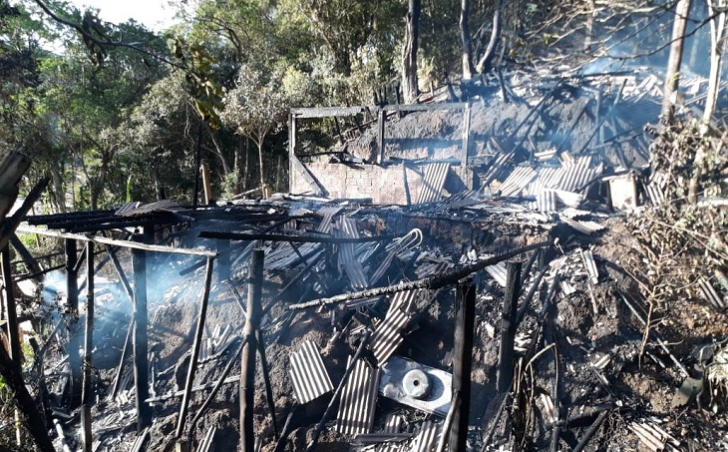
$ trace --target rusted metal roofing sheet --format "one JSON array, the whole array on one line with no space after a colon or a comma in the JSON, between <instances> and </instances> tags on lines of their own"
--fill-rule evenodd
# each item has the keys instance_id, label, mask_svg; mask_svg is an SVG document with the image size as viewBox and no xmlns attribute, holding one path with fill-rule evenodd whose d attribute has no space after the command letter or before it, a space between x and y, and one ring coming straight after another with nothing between
<instances>
[{"instance_id":1,"label":"rusted metal roofing sheet","mask_svg":"<svg viewBox=\"0 0 728 452\"><path fill-rule=\"evenodd\" d=\"M447 163L433 163L425 166L424 173L424 181L417 200L415 204L421 204L439 201L442 196L442 191L444 184L450 165Z\"/></svg>"},{"instance_id":2,"label":"rusted metal roofing sheet","mask_svg":"<svg viewBox=\"0 0 728 452\"><path fill-rule=\"evenodd\" d=\"M396 293L393 299L384 321L377 327L370 340L371 349L376 359L379 366L384 364L404 340L402 332L409 322L411 318L411 311L418 291L411 290Z\"/></svg>"},{"instance_id":3,"label":"rusted metal roofing sheet","mask_svg":"<svg viewBox=\"0 0 728 452\"><path fill-rule=\"evenodd\" d=\"M364 359L360 359L355 362L355 367L342 391L335 428L340 433L352 435L370 433L373 424L379 379L379 368L372 368ZM347 368L351 361L351 357L349 357Z\"/></svg>"},{"instance_id":4,"label":"rusted metal roofing sheet","mask_svg":"<svg viewBox=\"0 0 728 452\"><path fill-rule=\"evenodd\" d=\"M486 272L497 282L500 287L505 287L507 283L507 269L504 261L499 263L485 268Z\"/></svg>"},{"instance_id":5,"label":"rusted metal roofing sheet","mask_svg":"<svg viewBox=\"0 0 728 452\"><path fill-rule=\"evenodd\" d=\"M523 166L515 169L502 184L500 188L500 193L502 197L514 196L518 196L525 187L536 177L537 173L534 169L529 166Z\"/></svg>"},{"instance_id":6,"label":"rusted metal roofing sheet","mask_svg":"<svg viewBox=\"0 0 728 452\"><path fill-rule=\"evenodd\" d=\"M328 392L333 390L333 386L329 376L325 368L317 347L311 340L305 340L296 351L291 354L290 359L291 366L289 372L296 398L301 405L315 399Z\"/></svg>"}]
</instances>

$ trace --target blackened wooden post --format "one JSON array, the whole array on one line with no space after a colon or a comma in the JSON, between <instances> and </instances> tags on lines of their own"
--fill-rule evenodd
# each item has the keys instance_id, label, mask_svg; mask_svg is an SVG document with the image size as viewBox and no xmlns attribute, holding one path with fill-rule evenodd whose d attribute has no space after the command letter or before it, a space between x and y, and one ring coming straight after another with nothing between
<instances>
[{"instance_id":1,"label":"blackened wooden post","mask_svg":"<svg viewBox=\"0 0 728 452\"><path fill-rule=\"evenodd\" d=\"M83 452L92 452L92 425L91 409L93 390L92 360L93 340L94 314L94 242L89 242L86 247L87 289L87 295L85 305L85 335L83 369L82 403L81 412Z\"/></svg>"},{"instance_id":2,"label":"blackened wooden post","mask_svg":"<svg viewBox=\"0 0 728 452\"><path fill-rule=\"evenodd\" d=\"M20 371L21 367L21 350L18 326L17 313L13 287L12 268L10 258L10 252L9 247L6 243L1 252L0 264L2 272L4 288L3 295L7 317L6 321L8 344L11 358L16 370ZM18 446L22 445L21 431L19 427L19 414L16 410L15 414L16 424L16 442Z\"/></svg>"},{"instance_id":3,"label":"blackened wooden post","mask_svg":"<svg viewBox=\"0 0 728 452\"><path fill-rule=\"evenodd\" d=\"M2 270L4 289L3 294L5 305L5 311L7 314L7 334L9 345L10 356L17 370L20 370L21 356L21 350L18 329L18 324L16 306L13 289L13 284L9 248L7 245L2 250Z\"/></svg>"},{"instance_id":4,"label":"blackened wooden post","mask_svg":"<svg viewBox=\"0 0 728 452\"><path fill-rule=\"evenodd\" d=\"M189 405L190 398L192 391L192 387L197 365L199 352L203 338L203 334L205 330L206 312L207 310L213 272L213 268L214 258L207 258L206 274L204 285L204 290L201 303L193 346L191 353L183 397L182 404L180 408L176 433L177 438L181 437L185 426Z\"/></svg>"},{"instance_id":5,"label":"blackened wooden post","mask_svg":"<svg viewBox=\"0 0 728 452\"><path fill-rule=\"evenodd\" d=\"M450 452L465 452L469 421L471 383L472 353L474 325L476 290L471 280L457 285L457 305L454 341L454 364L452 386L453 394L457 394L458 398L453 398L452 404L460 401L453 414L450 436Z\"/></svg>"},{"instance_id":6,"label":"blackened wooden post","mask_svg":"<svg viewBox=\"0 0 728 452\"><path fill-rule=\"evenodd\" d=\"M71 406L76 407L80 405L82 393L82 363L80 353L81 340L78 322L78 299L77 264L78 260L77 251L77 243L75 239L66 239L65 244L67 281L66 279L67 293L67 298L66 309L71 317L68 349L71 378L70 386Z\"/></svg>"},{"instance_id":7,"label":"blackened wooden post","mask_svg":"<svg viewBox=\"0 0 728 452\"><path fill-rule=\"evenodd\" d=\"M384 149L385 135L386 113L383 107L378 110L378 120L377 125L378 129L377 140L377 146L376 163L381 164L384 159L385 147Z\"/></svg>"},{"instance_id":8,"label":"blackened wooden post","mask_svg":"<svg viewBox=\"0 0 728 452\"><path fill-rule=\"evenodd\" d=\"M521 275L521 262L507 264L507 280L506 291L504 299L501 323L501 335L499 353L499 365L497 377L497 388L499 393L503 393L508 392L510 387L513 376L514 358L514 344L517 325L517 304L521 288L520 273Z\"/></svg>"},{"instance_id":9,"label":"blackened wooden post","mask_svg":"<svg viewBox=\"0 0 728 452\"><path fill-rule=\"evenodd\" d=\"M148 346L148 318L147 295L146 251L133 249L132 256L134 287L133 338L134 370L134 376L136 391L137 428L138 433L151 424L152 416L151 406L145 402L149 395Z\"/></svg>"},{"instance_id":10,"label":"blackened wooden post","mask_svg":"<svg viewBox=\"0 0 728 452\"><path fill-rule=\"evenodd\" d=\"M256 248L252 253L249 274L247 301L247 314L243 334L246 341L242 354L240 388L241 419L240 425L242 452L253 452L255 433L253 429L253 413L255 388L254 386L257 343L256 332L260 325L261 301L264 260L264 251Z\"/></svg>"},{"instance_id":11,"label":"blackened wooden post","mask_svg":"<svg viewBox=\"0 0 728 452\"><path fill-rule=\"evenodd\" d=\"M278 428L275 410L275 404L266 356L265 347L265 343L262 331L258 328L255 333L257 342L258 350L260 357L266 397L271 414L274 436L276 438L278 438ZM258 314L259 318L262 310Z\"/></svg>"},{"instance_id":12,"label":"blackened wooden post","mask_svg":"<svg viewBox=\"0 0 728 452\"><path fill-rule=\"evenodd\" d=\"M289 140L289 192L294 192L294 164L296 144L297 135L297 131L296 118L293 114L289 114L288 126Z\"/></svg>"}]
</instances>

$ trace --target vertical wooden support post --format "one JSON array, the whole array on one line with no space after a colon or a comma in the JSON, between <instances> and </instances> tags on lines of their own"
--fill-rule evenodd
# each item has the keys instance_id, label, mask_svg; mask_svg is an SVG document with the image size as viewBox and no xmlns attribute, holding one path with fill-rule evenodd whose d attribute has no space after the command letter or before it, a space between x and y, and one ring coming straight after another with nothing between
<instances>
[{"instance_id":1,"label":"vertical wooden support post","mask_svg":"<svg viewBox=\"0 0 728 452\"><path fill-rule=\"evenodd\" d=\"M470 103L467 103L463 111L464 119L464 123L462 143L462 148L460 170L461 179L465 185L467 190L473 189L472 182L472 178L469 174L468 163L468 158L470 143L471 115L471 108Z\"/></svg>"},{"instance_id":2,"label":"vertical wooden support post","mask_svg":"<svg viewBox=\"0 0 728 452\"><path fill-rule=\"evenodd\" d=\"M182 403L180 410L176 432L177 438L181 437L185 424L188 410L192 387L197 365L199 352L203 338L202 338L205 328L206 315L213 273L213 258L207 258L206 274L204 285L204 290L201 303L193 346L191 353Z\"/></svg>"},{"instance_id":3,"label":"vertical wooden support post","mask_svg":"<svg viewBox=\"0 0 728 452\"><path fill-rule=\"evenodd\" d=\"M20 370L21 356L21 351L16 306L13 289L13 283L9 250L9 246L7 245L1 250L2 256L1 260L3 281L4 286L3 295L5 306L5 311L7 315L7 334L9 345L9 354L17 370Z\"/></svg>"},{"instance_id":4,"label":"vertical wooden support post","mask_svg":"<svg viewBox=\"0 0 728 452\"><path fill-rule=\"evenodd\" d=\"M82 440L84 452L92 452L92 423L91 410L93 391L92 356L93 344L94 314L94 242L89 242L86 247L87 289L87 295L85 305L85 336L84 347L81 418L82 426Z\"/></svg>"},{"instance_id":5,"label":"vertical wooden support post","mask_svg":"<svg viewBox=\"0 0 728 452\"><path fill-rule=\"evenodd\" d=\"M295 158L295 154L297 134L297 130L296 117L291 113L289 116L288 124L289 132L289 192L294 193L294 176L293 159Z\"/></svg>"},{"instance_id":6,"label":"vertical wooden support post","mask_svg":"<svg viewBox=\"0 0 728 452\"><path fill-rule=\"evenodd\" d=\"M384 149L385 136L386 112L383 107L380 107L378 111L378 120L377 125L378 129L377 140L377 146L376 163L380 164L384 161L385 147Z\"/></svg>"},{"instance_id":7,"label":"vertical wooden support post","mask_svg":"<svg viewBox=\"0 0 728 452\"><path fill-rule=\"evenodd\" d=\"M497 388L499 393L503 393L508 392L510 387L513 376L514 358L514 344L517 325L517 304L520 292L521 286L520 276L521 272L521 262L507 264L507 280L506 291L503 303L503 307L501 323L501 333L499 353L499 365L497 377Z\"/></svg>"},{"instance_id":8,"label":"vertical wooden support post","mask_svg":"<svg viewBox=\"0 0 728 452\"><path fill-rule=\"evenodd\" d=\"M16 370L20 372L21 368L21 354L20 337L18 327L17 313L13 287L12 270L9 245L6 245L1 252L0 265L2 270L3 284L4 284L3 297L5 305L5 311L7 315L6 324L7 329L6 334L10 356L12 363ZM16 431L16 442L18 446L22 446L22 440L20 426L20 419L18 411L15 411Z\"/></svg>"},{"instance_id":9,"label":"vertical wooden support post","mask_svg":"<svg viewBox=\"0 0 728 452\"><path fill-rule=\"evenodd\" d=\"M140 432L150 425L152 416L151 408L146 401L149 396L148 343L148 319L147 296L146 251L133 249L132 256L134 287L133 336L134 376L136 391L137 431Z\"/></svg>"},{"instance_id":10,"label":"vertical wooden support post","mask_svg":"<svg viewBox=\"0 0 728 452\"><path fill-rule=\"evenodd\" d=\"M82 363L80 353L81 340L80 336L78 320L78 297L77 264L78 260L77 251L77 242L73 239L66 239L65 244L67 281L66 279L67 293L67 297L66 310L70 313L71 319L70 326L68 351L71 376L70 387L70 392L71 406L75 408L80 405L82 393Z\"/></svg>"},{"instance_id":11,"label":"vertical wooden support post","mask_svg":"<svg viewBox=\"0 0 728 452\"><path fill-rule=\"evenodd\" d=\"M214 199L210 177L210 172L207 164L203 162L200 167L202 177L203 185L204 205L210 205Z\"/></svg>"},{"instance_id":12,"label":"vertical wooden support post","mask_svg":"<svg viewBox=\"0 0 728 452\"><path fill-rule=\"evenodd\" d=\"M217 269L218 277L219 281L225 281L231 278L230 258L230 254L229 250L230 246L230 240L218 239L216 243L217 247L218 255L218 262Z\"/></svg>"},{"instance_id":13,"label":"vertical wooden support post","mask_svg":"<svg viewBox=\"0 0 728 452\"><path fill-rule=\"evenodd\" d=\"M261 309L261 298L263 278L264 256L263 250L255 249L252 253L249 274L247 301L247 314L243 334L246 341L242 354L240 388L240 398L241 410L240 429L242 452L253 452L255 433L253 429L254 385L257 343L256 332L259 328Z\"/></svg>"},{"instance_id":14,"label":"vertical wooden support post","mask_svg":"<svg viewBox=\"0 0 728 452\"><path fill-rule=\"evenodd\" d=\"M471 384L472 353L474 326L476 289L471 280L463 283L459 283L457 287L457 304L454 346L453 392L454 396L452 403L459 403L454 412L452 420L450 438L450 452L465 452L469 420Z\"/></svg>"}]
</instances>

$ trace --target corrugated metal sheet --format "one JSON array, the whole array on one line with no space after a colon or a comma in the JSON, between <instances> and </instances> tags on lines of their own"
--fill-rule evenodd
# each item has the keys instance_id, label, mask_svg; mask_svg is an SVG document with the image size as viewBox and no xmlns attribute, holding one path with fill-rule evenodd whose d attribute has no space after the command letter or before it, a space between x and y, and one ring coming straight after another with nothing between
<instances>
[{"instance_id":1,"label":"corrugated metal sheet","mask_svg":"<svg viewBox=\"0 0 728 452\"><path fill-rule=\"evenodd\" d=\"M507 283L507 270L505 262L500 262L498 264L486 267L485 269L494 280L498 283L500 287L505 287Z\"/></svg>"},{"instance_id":2,"label":"corrugated metal sheet","mask_svg":"<svg viewBox=\"0 0 728 452\"><path fill-rule=\"evenodd\" d=\"M479 176L483 186L490 184L494 180L500 180L508 176L506 176L510 161L516 153L511 152L509 153L500 153L492 160L488 169L484 174L480 174Z\"/></svg>"},{"instance_id":3,"label":"corrugated metal sheet","mask_svg":"<svg viewBox=\"0 0 728 452\"><path fill-rule=\"evenodd\" d=\"M564 173L558 184L551 188L556 188L561 190L574 192L579 190L589 181L602 172L601 166L594 168L591 167L591 156L580 156L571 163L564 165Z\"/></svg>"},{"instance_id":4,"label":"corrugated metal sheet","mask_svg":"<svg viewBox=\"0 0 728 452\"><path fill-rule=\"evenodd\" d=\"M438 441L442 433L442 423L436 423L431 420L427 420L418 429L412 445L409 450L412 452L433 452L438 443Z\"/></svg>"},{"instance_id":5,"label":"corrugated metal sheet","mask_svg":"<svg viewBox=\"0 0 728 452\"><path fill-rule=\"evenodd\" d=\"M137 202L131 202L126 204L116 211L115 215L127 217L131 217L141 215L158 212L176 212L185 210L175 202L170 200L161 200L155 202L144 204Z\"/></svg>"},{"instance_id":6,"label":"corrugated metal sheet","mask_svg":"<svg viewBox=\"0 0 728 452\"><path fill-rule=\"evenodd\" d=\"M536 194L536 200L537 210L543 213L549 213L556 212L557 208L557 197L555 191L550 189L546 189Z\"/></svg>"},{"instance_id":7,"label":"corrugated metal sheet","mask_svg":"<svg viewBox=\"0 0 728 452\"><path fill-rule=\"evenodd\" d=\"M385 363L404 340L402 332L409 322L411 318L411 311L418 291L407 291L399 292L395 294L384 321L377 327L370 340L370 346L379 366L381 366Z\"/></svg>"},{"instance_id":8,"label":"corrugated metal sheet","mask_svg":"<svg viewBox=\"0 0 728 452\"><path fill-rule=\"evenodd\" d=\"M666 189L668 176L662 172L654 172L651 177L649 184L646 185L647 194L652 204L656 206L661 204L665 201L665 197L664 190Z\"/></svg>"},{"instance_id":9,"label":"corrugated metal sheet","mask_svg":"<svg viewBox=\"0 0 728 452\"><path fill-rule=\"evenodd\" d=\"M368 287L368 280L364 272L363 265L356 259L355 247L355 243L344 243L339 246L338 261L339 269L344 271L349 279L352 288L356 290L361 290ZM334 231L334 235L338 237L359 238L359 233L355 221L348 217L341 217L338 223L338 228Z\"/></svg>"},{"instance_id":10,"label":"corrugated metal sheet","mask_svg":"<svg viewBox=\"0 0 728 452\"><path fill-rule=\"evenodd\" d=\"M537 173L534 169L529 166L522 166L524 167L519 167L514 170L503 183L500 188L500 193L502 197L514 196L518 196L525 187L536 177Z\"/></svg>"},{"instance_id":11,"label":"corrugated metal sheet","mask_svg":"<svg viewBox=\"0 0 728 452\"><path fill-rule=\"evenodd\" d=\"M415 204L421 204L439 201L441 199L443 186L450 167L449 163L435 163L426 165L424 172L424 180L417 200Z\"/></svg>"},{"instance_id":12,"label":"corrugated metal sheet","mask_svg":"<svg viewBox=\"0 0 728 452\"><path fill-rule=\"evenodd\" d=\"M718 294L712 285L708 280L702 278L698 281L699 287L703 296L711 305L714 309L722 310L726 308L726 304L722 297Z\"/></svg>"},{"instance_id":13,"label":"corrugated metal sheet","mask_svg":"<svg viewBox=\"0 0 728 452\"><path fill-rule=\"evenodd\" d=\"M295 396L299 403L303 404L315 399L333 390L333 386L329 376L325 368L318 349L312 341L308 340L302 343L296 351L291 354L290 359L291 366L289 372L293 386Z\"/></svg>"},{"instance_id":14,"label":"corrugated metal sheet","mask_svg":"<svg viewBox=\"0 0 728 452\"><path fill-rule=\"evenodd\" d=\"M364 359L360 359L355 362L355 367L342 391L335 428L340 433L352 435L369 433L372 428L375 411L376 400L379 381L379 369L372 368ZM347 368L351 361L351 357L349 357Z\"/></svg>"}]
</instances>

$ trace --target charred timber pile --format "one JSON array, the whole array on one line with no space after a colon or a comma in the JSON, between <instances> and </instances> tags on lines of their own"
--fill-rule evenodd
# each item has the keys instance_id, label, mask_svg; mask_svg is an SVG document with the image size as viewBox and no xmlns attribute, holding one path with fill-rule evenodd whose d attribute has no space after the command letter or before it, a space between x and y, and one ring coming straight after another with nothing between
<instances>
[{"instance_id":1,"label":"charred timber pile","mask_svg":"<svg viewBox=\"0 0 728 452\"><path fill-rule=\"evenodd\" d=\"M699 379L688 370L689 358L673 351L655 327L641 347L639 339L646 322L641 301L629 284L619 284L611 250L610 215L564 207L548 215L529 205L472 192L423 206L387 208L346 203L320 203L304 199L201 208L175 207L173 221L166 205L156 228L148 225L154 206L143 206L136 228L144 233L130 236L105 228L119 212L32 218L20 229L62 241L66 247L65 282L55 288L64 309L49 317L64 326L42 340L30 379L43 387L41 420L65 434L55 439L55 448L102 445L116 450L210 450L214 447L253 450L261 444L268 450L301 450L326 441L364 446L385 444L394 450L463 450L467 443L483 450L503 444L540 450L595 444L609 443L603 422L608 416L635 433L624 441L676 448L674 432L637 415L641 407L622 386L638 366L657 366L678 388L684 379L698 387ZM88 228L99 223L100 231L68 232L78 225ZM632 328L633 339L620 333L624 328ZM62 354L47 352L60 346Z\"/></svg>"}]
</instances>

